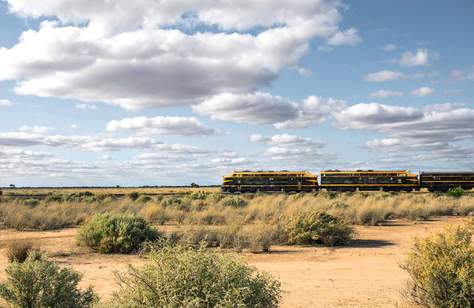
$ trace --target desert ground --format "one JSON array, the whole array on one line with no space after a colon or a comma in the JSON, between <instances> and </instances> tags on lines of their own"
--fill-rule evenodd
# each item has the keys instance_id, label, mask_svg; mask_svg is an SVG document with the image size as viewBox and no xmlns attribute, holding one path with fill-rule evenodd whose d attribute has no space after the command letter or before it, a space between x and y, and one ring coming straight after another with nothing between
<instances>
[{"instance_id":1,"label":"desert ground","mask_svg":"<svg viewBox=\"0 0 474 308\"><path fill-rule=\"evenodd\" d=\"M462 223L466 218L454 217L437 217L424 221L391 220L383 226L356 226L357 236L350 246L337 248L294 246L272 246L271 252L266 254L241 253L242 258L259 269L271 273L281 281L284 290L282 307L406 307L407 305L401 294L408 277L398 265L403 262L413 242L414 237L427 235L446 226ZM93 253L76 245L77 227L53 231L41 231L21 232L13 230L0 230L0 268L4 268L7 263L5 254L7 243L20 239L31 239L54 260L64 266L69 266L83 274L82 286L92 285L103 300L111 296L117 287L114 281L114 271L126 271L129 264L136 265L143 264L146 260L137 255L104 255ZM5 279L5 272L0 270L0 279Z\"/></svg>"}]
</instances>

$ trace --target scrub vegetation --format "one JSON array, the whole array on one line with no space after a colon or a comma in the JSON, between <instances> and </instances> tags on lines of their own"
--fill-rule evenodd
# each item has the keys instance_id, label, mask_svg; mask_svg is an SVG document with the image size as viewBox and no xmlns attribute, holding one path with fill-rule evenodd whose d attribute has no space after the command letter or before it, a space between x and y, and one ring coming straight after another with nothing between
<instances>
[{"instance_id":1,"label":"scrub vegetation","mask_svg":"<svg viewBox=\"0 0 474 308\"><path fill-rule=\"evenodd\" d=\"M313 211L329 214L350 224L361 225L375 225L382 224L391 219L426 220L433 216L448 215L466 216L474 213L474 195L463 192L455 191L446 194L372 193L357 192L345 193L324 192L292 195L278 194L225 195L200 191L183 195L158 196L134 195L130 197L118 198L112 195L99 195L88 193L75 193L69 196L51 195L42 200L26 199L3 199L0 203L0 219L4 227L19 230L51 230L77 226L82 224L96 214L134 214L142 217L151 224L164 225L182 225L207 226L262 223L276 226L283 218Z\"/></svg>"}]
</instances>

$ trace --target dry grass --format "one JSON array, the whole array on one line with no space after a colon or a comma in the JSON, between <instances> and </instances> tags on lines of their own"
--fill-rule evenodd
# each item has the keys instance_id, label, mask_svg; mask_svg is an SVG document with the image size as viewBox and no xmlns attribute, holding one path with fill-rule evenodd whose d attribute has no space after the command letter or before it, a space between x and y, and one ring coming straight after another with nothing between
<instances>
[{"instance_id":1,"label":"dry grass","mask_svg":"<svg viewBox=\"0 0 474 308\"><path fill-rule=\"evenodd\" d=\"M474 214L474 194L467 194L459 198L454 198L446 195L406 193L331 193L322 192L312 194L290 195L281 194L269 195L243 195L237 196L200 192L179 196L154 196L150 198L138 198L135 202L129 198L118 199L108 196L98 195L69 198L76 201L55 202L50 199L38 201L32 200L12 200L0 202L0 224L7 228L14 228L18 230L44 230L57 229L79 225L94 214L107 213L129 213L141 216L151 223L161 225L222 225L263 223L269 225L278 225L282 218L315 210L341 218L348 223L362 225L374 225L381 224L390 219L425 220L432 216L451 215L460 215L465 216Z\"/></svg>"},{"instance_id":2,"label":"dry grass","mask_svg":"<svg viewBox=\"0 0 474 308\"><path fill-rule=\"evenodd\" d=\"M135 188L131 187L115 188L98 188L5 188L1 189L6 196L11 195L27 195L50 194L61 194L63 195L88 191L97 194L122 194L127 195L133 192L136 192L144 194L161 194L184 193L190 193L202 191L208 193L219 192L219 187L151 187Z\"/></svg>"}]
</instances>

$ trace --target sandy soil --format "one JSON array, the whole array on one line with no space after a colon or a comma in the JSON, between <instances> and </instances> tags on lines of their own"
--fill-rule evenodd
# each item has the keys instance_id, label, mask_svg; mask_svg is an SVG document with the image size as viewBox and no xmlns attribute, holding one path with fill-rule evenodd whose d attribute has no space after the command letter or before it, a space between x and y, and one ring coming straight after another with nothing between
<instances>
[{"instance_id":1,"label":"sandy soil","mask_svg":"<svg viewBox=\"0 0 474 308\"><path fill-rule=\"evenodd\" d=\"M243 258L260 269L271 273L280 279L284 288L283 307L402 307L406 306L400 293L408 279L406 275L398 266L403 262L415 236L424 236L447 225L462 223L462 218L440 218L432 221L415 223L393 222L388 226L366 227L357 227L357 240L349 247L339 248L274 246L270 254L242 254ZM146 262L137 256L111 255L102 255L91 253L84 249L76 247L75 242L76 229L42 232L19 232L7 230L0 231L0 267L4 268L6 263L5 248L8 242L24 238L32 239L56 261L63 265L71 267L84 274L82 286L92 285L102 298L110 296L116 288L113 271L126 271L128 264L139 265ZM5 278L5 272L0 270L0 280Z\"/></svg>"}]
</instances>

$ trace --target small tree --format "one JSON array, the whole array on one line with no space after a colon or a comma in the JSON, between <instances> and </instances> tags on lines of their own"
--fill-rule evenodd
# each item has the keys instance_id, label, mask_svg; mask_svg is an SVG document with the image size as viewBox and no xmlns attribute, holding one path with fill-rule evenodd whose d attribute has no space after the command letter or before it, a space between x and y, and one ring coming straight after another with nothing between
<instances>
[{"instance_id":1,"label":"small tree","mask_svg":"<svg viewBox=\"0 0 474 308\"><path fill-rule=\"evenodd\" d=\"M61 268L53 262L39 258L39 260L36 255L28 258L22 263L15 261L6 266L7 281L0 283L0 297L12 307L19 308L27 308L31 307L44 308L75 308L90 307L98 300L90 287L83 292L77 287L81 279L81 275L75 271L65 268Z\"/></svg>"},{"instance_id":2,"label":"small tree","mask_svg":"<svg viewBox=\"0 0 474 308\"><path fill-rule=\"evenodd\" d=\"M467 227L452 227L429 237L416 239L414 246L409 254L406 263L400 266L410 274L410 280L406 291L406 295L411 302L424 307L474 307L474 249L471 243L472 231Z\"/></svg>"},{"instance_id":3,"label":"small tree","mask_svg":"<svg viewBox=\"0 0 474 308\"><path fill-rule=\"evenodd\" d=\"M108 306L115 307L242 307L277 307L281 297L281 290L280 283L268 274L259 272L254 268L243 263L234 256L209 251L202 247L196 250L188 247L176 246L177 247L163 246L153 249L149 257L150 263L141 268L130 267L128 274L117 274L117 280L121 290L115 294Z\"/></svg>"}]
</instances>

